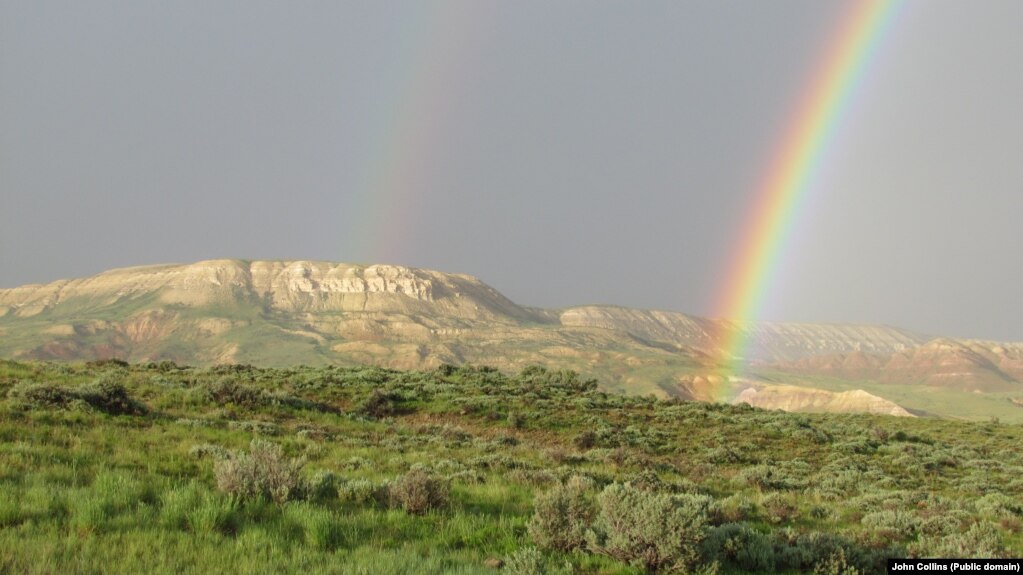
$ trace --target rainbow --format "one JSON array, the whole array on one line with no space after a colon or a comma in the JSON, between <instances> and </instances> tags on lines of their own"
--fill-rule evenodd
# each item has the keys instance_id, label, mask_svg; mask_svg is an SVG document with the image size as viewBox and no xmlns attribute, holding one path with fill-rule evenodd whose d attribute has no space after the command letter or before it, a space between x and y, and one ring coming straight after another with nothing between
<instances>
[{"instance_id":1,"label":"rainbow","mask_svg":"<svg viewBox=\"0 0 1023 575\"><path fill-rule=\"evenodd\" d=\"M412 2L396 15L395 22L400 29L401 45L395 47L391 62L381 62L380 82L384 88L376 109L366 111L371 123L366 154L368 159L348 206L339 260L400 263L400 255L407 252L407 242L416 236L421 203L440 182L447 141L459 131L457 107L462 100L471 99L474 70L480 66L479 46L484 44L491 17L485 7L457 2Z\"/></svg>"},{"instance_id":2,"label":"rainbow","mask_svg":"<svg viewBox=\"0 0 1023 575\"><path fill-rule=\"evenodd\" d=\"M718 334L721 356L721 385L717 392L719 399L731 393L727 381L740 374L751 350L752 336L751 321L757 319L773 284L782 258L789 249L792 234L808 196L814 191L813 183L829 144L842 121L873 56L902 3L894 0L856 0L843 20L842 24L811 78L774 158L756 192L727 271L716 314L722 321L722 333Z\"/></svg>"}]
</instances>

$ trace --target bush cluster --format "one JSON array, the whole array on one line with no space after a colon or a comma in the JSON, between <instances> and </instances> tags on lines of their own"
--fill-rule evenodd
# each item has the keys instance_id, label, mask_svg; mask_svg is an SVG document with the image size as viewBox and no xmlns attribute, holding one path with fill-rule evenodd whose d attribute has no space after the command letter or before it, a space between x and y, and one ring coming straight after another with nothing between
<instances>
[{"instance_id":1,"label":"bush cluster","mask_svg":"<svg viewBox=\"0 0 1023 575\"><path fill-rule=\"evenodd\" d=\"M574 477L564 484L555 487L538 496L534 503L535 511L527 527L528 532L535 543L542 548L563 551L570 551L582 548L586 542L586 532L592 523L596 512L596 507L592 497L588 492L589 482Z\"/></svg>"},{"instance_id":2,"label":"bush cluster","mask_svg":"<svg viewBox=\"0 0 1023 575\"><path fill-rule=\"evenodd\" d=\"M112 415L143 415L149 411L144 404L134 399L122 384L107 377L100 377L93 382L74 389L54 384L42 383L21 383L12 388L8 394L15 402L25 408L56 409L73 409L77 408L92 409Z\"/></svg>"},{"instance_id":3,"label":"bush cluster","mask_svg":"<svg viewBox=\"0 0 1023 575\"><path fill-rule=\"evenodd\" d=\"M300 473L305 460L285 457L281 446L255 438L251 443L249 452L240 451L228 452L227 456L216 460L214 464L214 473L218 489L226 493L248 499L265 498L280 504L292 499L299 499L303 494L303 485Z\"/></svg>"},{"instance_id":4,"label":"bush cluster","mask_svg":"<svg viewBox=\"0 0 1023 575\"><path fill-rule=\"evenodd\" d=\"M597 513L591 529L586 534L587 547L594 552L610 556L648 571L687 572L699 561L698 548L705 535L707 524L707 511L711 502L710 497L694 495L672 495L639 489L627 484L615 483L604 489L597 498Z\"/></svg>"},{"instance_id":5,"label":"bush cluster","mask_svg":"<svg viewBox=\"0 0 1023 575\"><path fill-rule=\"evenodd\" d=\"M447 481L427 471L419 469L413 469L390 484L388 488L388 492L392 506L400 508L411 514L421 514L431 510L444 509L449 503L449 486Z\"/></svg>"}]
</instances>

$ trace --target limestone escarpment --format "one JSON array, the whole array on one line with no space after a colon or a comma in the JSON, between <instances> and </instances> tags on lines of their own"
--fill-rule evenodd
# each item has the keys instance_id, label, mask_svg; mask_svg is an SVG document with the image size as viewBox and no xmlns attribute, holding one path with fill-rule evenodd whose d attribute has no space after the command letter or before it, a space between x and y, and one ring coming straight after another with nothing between
<instances>
[{"instance_id":1,"label":"limestone escarpment","mask_svg":"<svg viewBox=\"0 0 1023 575\"><path fill-rule=\"evenodd\" d=\"M49 311L60 313L62 304L71 304L76 313L114 306L147 297L155 297L160 304L198 307L228 304L258 306L267 311L319 313L369 312L402 313L429 312L458 318L498 321L504 318L528 319L531 314L475 278L396 266L375 265L367 266L304 261L267 261L215 260L186 265L163 265L119 269L76 280L63 280L44 285L33 285L0 291L0 314L21 317L30 317Z\"/></svg>"}]
</instances>

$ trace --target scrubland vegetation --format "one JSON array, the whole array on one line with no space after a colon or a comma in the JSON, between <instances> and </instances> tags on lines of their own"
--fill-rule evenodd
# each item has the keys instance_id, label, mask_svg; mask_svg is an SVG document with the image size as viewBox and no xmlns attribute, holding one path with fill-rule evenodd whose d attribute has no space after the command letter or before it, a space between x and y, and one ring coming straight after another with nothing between
<instances>
[{"instance_id":1,"label":"scrubland vegetation","mask_svg":"<svg viewBox=\"0 0 1023 575\"><path fill-rule=\"evenodd\" d=\"M734 406L605 394L574 373L532 367L512 376L485 368L443 366L429 373L343 368L260 369L241 365L199 369L166 363L134 365L113 361L77 365L0 362L0 573L645 573L799 573L842 574L883 572L886 556L1023 556L1023 463L1021 426L859 415L799 415Z\"/></svg>"}]
</instances>

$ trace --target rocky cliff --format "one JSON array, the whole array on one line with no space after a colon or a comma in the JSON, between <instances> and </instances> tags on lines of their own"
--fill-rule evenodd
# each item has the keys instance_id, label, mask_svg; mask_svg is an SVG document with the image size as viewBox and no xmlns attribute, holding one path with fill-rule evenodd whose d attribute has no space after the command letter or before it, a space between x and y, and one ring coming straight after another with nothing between
<instances>
[{"instance_id":1,"label":"rocky cliff","mask_svg":"<svg viewBox=\"0 0 1023 575\"><path fill-rule=\"evenodd\" d=\"M347 312L418 313L483 321L528 320L532 315L477 279L467 276L385 265L361 266L323 262L214 260L187 265L164 265L117 269L82 279L57 281L46 285L32 285L0 291L0 317L7 315L26 318L49 312L56 315L72 310L75 315L111 308L155 295L155 303L170 306L207 307L221 305L259 305L265 312L304 313L343 313Z\"/></svg>"}]
</instances>

